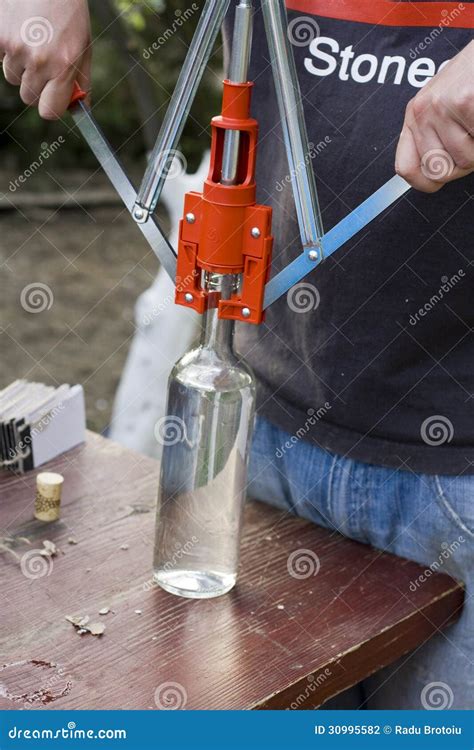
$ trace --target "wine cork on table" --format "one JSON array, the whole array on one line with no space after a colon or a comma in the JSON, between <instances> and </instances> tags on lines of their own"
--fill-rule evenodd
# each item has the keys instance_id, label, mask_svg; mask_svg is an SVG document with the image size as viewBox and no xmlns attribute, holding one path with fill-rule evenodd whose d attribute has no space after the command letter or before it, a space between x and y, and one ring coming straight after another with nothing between
<instances>
[{"instance_id":1,"label":"wine cork on table","mask_svg":"<svg viewBox=\"0 0 474 750\"><path fill-rule=\"evenodd\" d=\"M35 508L35 517L39 520L49 522L58 520L60 516L60 509L62 486L64 481L64 477L58 473L50 472L41 472L37 477Z\"/></svg>"}]
</instances>

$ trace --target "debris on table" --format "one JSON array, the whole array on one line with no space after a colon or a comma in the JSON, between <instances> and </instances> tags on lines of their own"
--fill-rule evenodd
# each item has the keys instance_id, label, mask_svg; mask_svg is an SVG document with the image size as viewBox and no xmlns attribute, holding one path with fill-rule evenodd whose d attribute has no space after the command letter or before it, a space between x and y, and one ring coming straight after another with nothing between
<instances>
[{"instance_id":1,"label":"debris on table","mask_svg":"<svg viewBox=\"0 0 474 750\"><path fill-rule=\"evenodd\" d=\"M78 542L74 537L70 536L67 541L69 545L77 545L78 543Z\"/></svg>"},{"instance_id":2,"label":"debris on table","mask_svg":"<svg viewBox=\"0 0 474 750\"><path fill-rule=\"evenodd\" d=\"M87 615L85 616L66 616L65 619L73 625L77 630L76 632L81 635L88 633L95 636L101 636L104 632L106 628L105 624L97 622L89 624L91 618Z\"/></svg>"},{"instance_id":3,"label":"debris on table","mask_svg":"<svg viewBox=\"0 0 474 750\"><path fill-rule=\"evenodd\" d=\"M107 615L110 611L111 610L107 607L105 607L99 610L99 615Z\"/></svg>"},{"instance_id":4,"label":"debris on table","mask_svg":"<svg viewBox=\"0 0 474 750\"><path fill-rule=\"evenodd\" d=\"M86 615L87 616L66 616L65 619L72 624L77 627L84 627L89 622L90 618L90 617Z\"/></svg>"},{"instance_id":5,"label":"debris on table","mask_svg":"<svg viewBox=\"0 0 474 750\"><path fill-rule=\"evenodd\" d=\"M122 550L127 550L129 549L129 545L127 544L122 544L120 548Z\"/></svg>"},{"instance_id":6,"label":"debris on table","mask_svg":"<svg viewBox=\"0 0 474 750\"><path fill-rule=\"evenodd\" d=\"M6 552L11 554L16 560L20 560L20 556L13 550L11 546L15 543L14 539L10 537L0 537L0 553Z\"/></svg>"},{"instance_id":7,"label":"debris on table","mask_svg":"<svg viewBox=\"0 0 474 750\"><path fill-rule=\"evenodd\" d=\"M105 624L103 623L92 623L88 628L89 631L92 635L97 636L101 636L104 632L106 628Z\"/></svg>"},{"instance_id":8,"label":"debris on table","mask_svg":"<svg viewBox=\"0 0 474 750\"><path fill-rule=\"evenodd\" d=\"M58 555L59 550L55 543L48 540L43 540L43 549L40 550L39 554L45 557L53 557Z\"/></svg>"}]
</instances>

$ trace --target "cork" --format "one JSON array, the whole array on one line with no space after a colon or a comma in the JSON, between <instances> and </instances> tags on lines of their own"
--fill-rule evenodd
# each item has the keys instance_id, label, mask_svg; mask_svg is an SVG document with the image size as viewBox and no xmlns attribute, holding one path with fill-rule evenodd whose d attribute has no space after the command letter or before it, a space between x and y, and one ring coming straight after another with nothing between
<instances>
[{"instance_id":1,"label":"cork","mask_svg":"<svg viewBox=\"0 0 474 750\"><path fill-rule=\"evenodd\" d=\"M64 479L62 475L52 472L41 472L37 477L35 508L35 516L38 520L46 522L51 522L59 519L60 515L61 492Z\"/></svg>"}]
</instances>

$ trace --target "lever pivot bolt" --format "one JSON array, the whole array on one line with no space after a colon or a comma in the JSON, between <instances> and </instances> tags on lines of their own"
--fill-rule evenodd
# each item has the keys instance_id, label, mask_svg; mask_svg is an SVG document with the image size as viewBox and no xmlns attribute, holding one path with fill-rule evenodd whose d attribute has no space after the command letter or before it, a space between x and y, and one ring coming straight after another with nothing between
<instances>
[{"instance_id":1,"label":"lever pivot bolt","mask_svg":"<svg viewBox=\"0 0 474 750\"><path fill-rule=\"evenodd\" d=\"M258 227L254 227L251 229L251 233L252 237L256 239L260 237L261 233Z\"/></svg>"},{"instance_id":2,"label":"lever pivot bolt","mask_svg":"<svg viewBox=\"0 0 474 750\"><path fill-rule=\"evenodd\" d=\"M186 214L185 218L187 222L187 223L191 224L195 223L196 218L194 214L190 212Z\"/></svg>"}]
</instances>

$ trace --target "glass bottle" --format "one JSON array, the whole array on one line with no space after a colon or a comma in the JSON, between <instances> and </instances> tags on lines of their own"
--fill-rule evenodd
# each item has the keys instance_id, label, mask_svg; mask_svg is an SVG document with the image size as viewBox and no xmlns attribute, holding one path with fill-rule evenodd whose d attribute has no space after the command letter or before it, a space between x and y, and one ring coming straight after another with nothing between
<instances>
[{"instance_id":1,"label":"glass bottle","mask_svg":"<svg viewBox=\"0 0 474 750\"><path fill-rule=\"evenodd\" d=\"M248 457L254 422L255 382L253 374L245 362L235 356L233 349L234 321L217 318L217 309L213 308L204 313L201 340L198 347L185 354L174 366L168 382L167 414L159 431L163 445L163 451L157 512L154 563L154 580L165 590L178 595L194 598L209 598L224 594L234 586L237 576L243 505L245 501ZM220 291L222 298L228 297L238 278L230 275L206 274L206 284L209 291Z\"/></svg>"}]
</instances>

